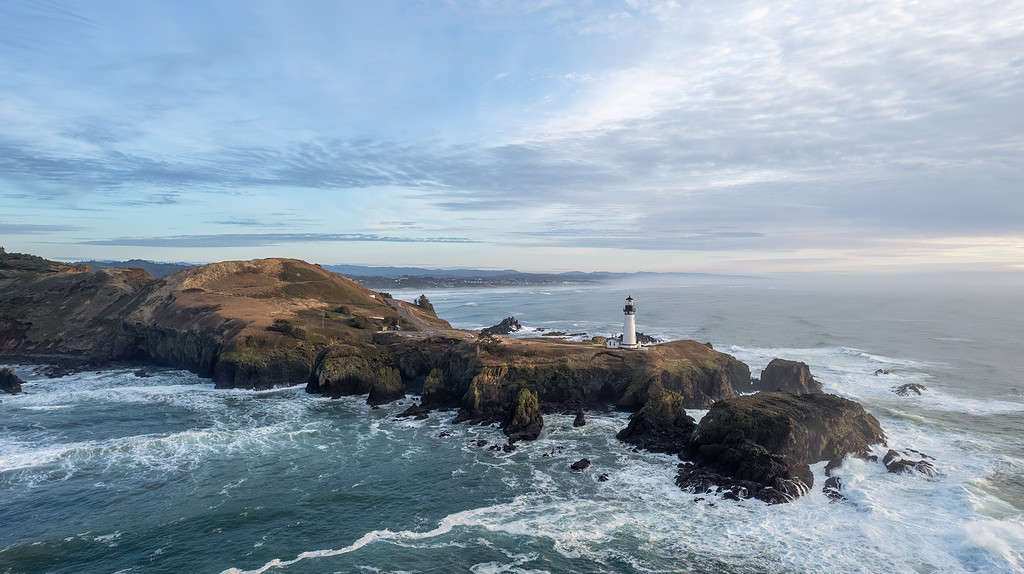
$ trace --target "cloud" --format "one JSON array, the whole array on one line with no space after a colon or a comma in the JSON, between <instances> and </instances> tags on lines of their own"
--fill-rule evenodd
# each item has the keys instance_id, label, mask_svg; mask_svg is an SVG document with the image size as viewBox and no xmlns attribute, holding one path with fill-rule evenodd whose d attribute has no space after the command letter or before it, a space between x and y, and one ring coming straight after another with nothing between
<instances>
[{"instance_id":1,"label":"cloud","mask_svg":"<svg viewBox=\"0 0 1024 574\"><path fill-rule=\"evenodd\" d=\"M426 237L422 238L381 236L375 234L353 233L327 234L317 233L266 233L262 234L233 234L187 235L156 237L121 237L109 239L81 241L82 245L157 247L185 247L194 248L219 247L266 246L287 243L346 242L428 243L477 243L472 239L458 237Z\"/></svg>"},{"instance_id":2,"label":"cloud","mask_svg":"<svg viewBox=\"0 0 1024 574\"><path fill-rule=\"evenodd\" d=\"M703 5L645 0L607 7L542 0L526 6L498 1L462 8L471 14L457 50L384 17L364 50L348 57L330 50L337 35L304 21L303 43L272 17L239 23L260 33L225 38L222 45L183 40L173 48L97 61L71 75L24 50L26 65L9 58L11 72L0 83L0 207L66 203L65 209L160 210L169 223L148 237L120 237L89 245L265 245L277 242L376 241L474 241L535 247L631 248L663 251L835 249L933 237L1024 233L1024 115L1024 5L1018 0L964 4L945 2L786 3L726 2ZM182 216L201 206L203 222L242 228L275 227L297 233L210 234ZM356 234L299 233L327 220L329 211ZM83 40L109 31L68 15ZM314 221L267 216L282 208L312 214ZM442 235L441 239L401 238L379 228ZM22 33L7 40L26 43L33 35ZM140 47L161 46L147 37Z\"/></svg>"},{"instance_id":3,"label":"cloud","mask_svg":"<svg viewBox=\"0 0 1024 574\"><path fill-rule=\"evenodd\" d=\"M0 234L9 235L27 235L42 234L66 231L73 231L79 229L77 226L65 225L29 224L18 224L4 223L0 222Z\"/></svg>"}]
</instances>

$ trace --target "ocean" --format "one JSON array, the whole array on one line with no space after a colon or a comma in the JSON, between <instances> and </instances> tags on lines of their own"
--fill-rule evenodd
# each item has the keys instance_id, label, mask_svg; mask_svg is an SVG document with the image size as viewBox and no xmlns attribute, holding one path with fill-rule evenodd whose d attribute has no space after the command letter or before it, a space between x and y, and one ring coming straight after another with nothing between
<instances>
[{"instance_id":1,"label":"ocean","mask_svg":"<svg viewBox=\"0 0 1024 574\"><path fill-rule=\"evenodd\" d=\"M36 365L13 365L27 382L24 395L0 397L0 573L279 573L800 572L1024 572L1024 290L1019 283L936 278L926 280L687 277L634 279L631 283L537 288L426 291L439 314L457 327L480 328L515 314L533 336L543 329L606 335L621 331L621 303L628 293L638 300L638 330L667 339L695 338L747 362L756 375L774 356L805 361L827 391L856 400L879 419L893 448L913 448L933 456L940 473L937 477L888 474L880 464L852 460L839 470L847 500L832 504L821 492L823 464L814 465L816 488L791 504L769 506L756 500L732 501L682 491L673 484L677 458L635 451L613 438L629 415L613 411L587 413L588 425L574 429L571 415L545 414L545 433L510 454L476 444L504 444L504 436L493 426L452 425L453 411L434 412L427 421L394 420L415 397L372 410L361 396L330 400L304 393L302 380L292 387L260 392L214 389L210 381L182 371L150 368L144 377L131 365L47 379ZM928 387L921 396L898 397L890 388L911 381ZM584 456L594 463L586 472L571 472L568 465ZM409 300L420 293L395 293Z\"/></svg>"}]
</instances>

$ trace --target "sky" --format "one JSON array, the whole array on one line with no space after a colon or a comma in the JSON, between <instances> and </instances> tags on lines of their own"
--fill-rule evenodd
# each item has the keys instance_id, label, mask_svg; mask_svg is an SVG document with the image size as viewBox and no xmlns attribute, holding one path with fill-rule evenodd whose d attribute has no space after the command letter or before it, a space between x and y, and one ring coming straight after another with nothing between
<instances>
[{"instance_id":1,"label":"sky","mask_svg":"<svg viewBox=\"0 0 1024 574\"><path fill-rule=\"evenodd\" d=\"M1024 0L773 2L595 1L523 0L358 2L82 2L6 0L0 4L0 246L59 259L146 259L195 262L280 256L330 263L563 270L835 273L1024 271Z\"/></svg>"}]
</instances>

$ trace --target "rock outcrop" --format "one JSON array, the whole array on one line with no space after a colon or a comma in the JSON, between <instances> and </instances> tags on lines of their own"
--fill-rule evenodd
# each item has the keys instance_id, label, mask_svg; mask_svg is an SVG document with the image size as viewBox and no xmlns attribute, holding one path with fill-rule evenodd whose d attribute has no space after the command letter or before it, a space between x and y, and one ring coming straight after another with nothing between
<instances>
[{"instance_id":1,"label":"rock outcrop","mask_svg":"<svg viewBox=\"0 0 1024 574\"><path fill-rule=\"evenodd\" d=\"M17 376L11 368L0 369L0 392L4 392L10 394L18 394L22 392L22 384L25 382Z\"/></svg>"},{"instance_id":2,"label":"rock outcrop","mask_svg":"<svg viewBox=\"0 0 1024 574\"><path fill-rule=\"evenodd\" d=\"M519 389L519 391L509 419L504 426L504 431L511 443L521 440L535 440L539 435L543 427L543 418L536 393L526 388Z\"/></svg>"},{"instance_id":3,"label":"rock outcrop","mask_svg":"<svg viewBox=\"0 0 1024 574\"><path fill-rule=\"evenodd\" d=\"M404 398L405 394L402 379L397 369L390 367L381 367L376 374L377 375L370 388L367 399L367 403L373 406L383 404Z\"/></svg>"},{"instance_id":4,"label":"rock outcrop","mask_svg":"<svg viewBox=\"0 0 1024 574\"><path fill-rule=\"evenodd\" d=\"M585 470L591 466L591 462L588 458L583 458L575 462L570 465L570 470L580 472Z\"/></svg>"},{"instance_id":5,"label":"rock outcrop","mask_svg":"<svg viewBox=\"0 0 1024 574\"><path fill-rule=\"evenodd\" d=\"M760 379L752 381L753 390L772 392L783 392L795 394L822 393L822 385L814 379L806 363L776 358L762 371Z\"/></svg>"},{"instance_id":6,"label":"rock outcrop","mask_svg":"<svg viewBox=\"0 0 1024 574\"><path fill-rule=\"evenodd\" d=\"M890 390L899 396L908 396L912 393L917 395L921 395L923 391L927 390L926 386L918 383L908 383L901 385L892 387Z\"/></svg>"},{"instance_id":7,"label":"rock outcrop","mask_svg":"<svg viewBox=\"0 0 1024 574\"><path fill-rule=\"evenodd\" d=\"M801 395L762 392L757 394L720 401L713 406L697 427L683 456L696 463L678 474L677 484L703 492L712 484L734 493L739 497L753 497L773 503L789 501L807 492L813 485L813 477L809 465L822 460L840 460L848 454L865 454L871 445L884 442L884 434L877 420L855 402L832 395L818 393Z\"/></svg>"},{"instance_id":8,"label":"rock outcrop","mask_svg":"<svg viewBox=\"0 0 1024 574\"><path fill-rule=\"evenodd\" d=\"M929 459L933 458L917 451L911 451L922 457L917 460L909 459L909 453L889 449L882 461L888 472L899 474L916 472L930 477L938 474L936 467Z\"/></svg>"},{"instance_id":9,"label":"rock outcrop","mask_svg":"<svg viewBox=\"0 0 1024 574\"><path fill-rule=\"evenodd\" d=\"M688 415L683 407L683 397L678 393L656 386L649 393L649 397L644 407L630 417L629 425L617 434L617 439L650 451L677 454L686 449L697 423Z\"/></svg>"},{"instance_id":10,"label":"rock outcrop","mask_svg":"<svg viewBox=\"0 0 1024 574\"><path fill-rule=\"evenodd\" d=\"M582 408L578 408L574 418L573 425L575 427L581 427L586 425L586 420L584 412Z\"/></svg>"},{"instance_id":11,"label":"rock outcrop","mask_svg":"<svg viewBox=\"0 0 1024 574\"><path fill-rule=\"evenodd\" d=\"M497 324L480 330L481 335L506 335L520 331L522 327L519 321L513 316L511 316L504 319Z\"/></svg>"}]
</instances>

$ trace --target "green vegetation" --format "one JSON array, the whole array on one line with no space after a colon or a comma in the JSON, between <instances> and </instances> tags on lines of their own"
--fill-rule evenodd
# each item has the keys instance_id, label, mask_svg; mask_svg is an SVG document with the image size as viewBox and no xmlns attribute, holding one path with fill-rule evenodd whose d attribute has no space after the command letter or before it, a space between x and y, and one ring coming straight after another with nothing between
<instances>
[{"instance_id":1,"label":"green vegetation","mask_svg":"<svg viewBox=\"0 0 1024 574\"><path fill-rule=\"evenodd\" d=\"M306 338L305 330L292 324L288 319L275 319L273 324L265 329L269 331L279 332L297 339L302 340Z\"/></svg>"},{"instance_id":2,"label":"green vegetation","mask_svg":"<svg viewBox=\"0 0 1024 574\"><path fill-rule=\"evenodd\" d=\"M350 324L354 327L360 329L372 329L376 326L374 322L370 319L366 317L362 316L355 316L350 319Z\"/></svg>"},{"instance_id":3,"label":"green vegetation","mask_svg":"<svg viewBox=\"0 0 1024 574\"><path fill-rule=\"evenodd\" d=\"M421 294L414 302L415 305L432 313L435 313L434 307L430 301L425 294Z\"/></svg>"}]
</instances>

